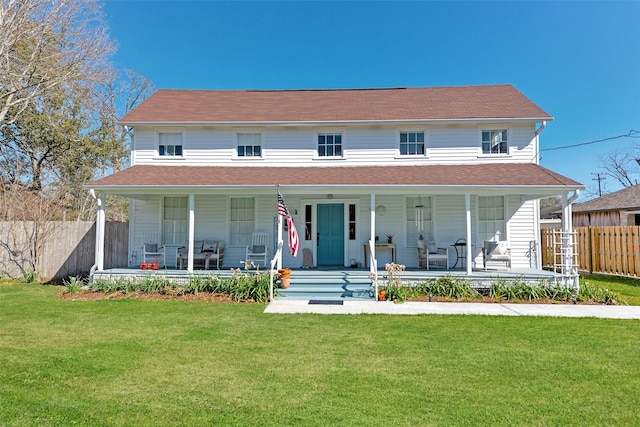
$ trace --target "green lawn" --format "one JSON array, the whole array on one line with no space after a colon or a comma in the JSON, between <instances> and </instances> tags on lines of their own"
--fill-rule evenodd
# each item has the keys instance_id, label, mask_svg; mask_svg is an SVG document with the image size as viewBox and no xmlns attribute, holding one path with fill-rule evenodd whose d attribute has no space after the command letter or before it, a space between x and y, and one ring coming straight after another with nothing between
<instances>
[{"instance_id":1,"label":"green lawn","mask_svg":"<svg viewBox=\"0 0 640 427\"><path fill-rule=\"evenodd\" d=\"M599 287L608 289L620 295L621 298L629 305L640 306L640 279L621 277L606 275L585 275L580 278L581 283L586 282L595 285Z\"/></svg>"},{"instance_id":2,"label":"green lawn","mask_svg":"<svg viewBox=\"0 0 640 427\"><path fill-rule=\"evenodd\" d=\"M258 304L224 304L178 301L69 301L56 298L60 288L50 286L0 284L0 425L385 425L640 425L640 321L623 320L469 316L299 315L266 315Z\"/></svg>"}]
</instances>

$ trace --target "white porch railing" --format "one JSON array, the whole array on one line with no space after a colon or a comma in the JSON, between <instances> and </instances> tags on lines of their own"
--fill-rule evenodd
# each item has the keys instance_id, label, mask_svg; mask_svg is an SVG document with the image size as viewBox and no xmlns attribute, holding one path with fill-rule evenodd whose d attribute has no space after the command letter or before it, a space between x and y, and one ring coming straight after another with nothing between
<instances>
[{"instance_id":1,"label":"white porch railing","mask_svg":"<svg viewBox=\"0 0 640 427\"><path fill-rule=\"evenodd\" d=\"M270 301L272 301L274 296L273 286L275 271L276 273L275 267L282 254L282 248L283 244L281 240L277 246L277 248L274 257L271 261L270 266Z\"/></svg>"}]
</instances>

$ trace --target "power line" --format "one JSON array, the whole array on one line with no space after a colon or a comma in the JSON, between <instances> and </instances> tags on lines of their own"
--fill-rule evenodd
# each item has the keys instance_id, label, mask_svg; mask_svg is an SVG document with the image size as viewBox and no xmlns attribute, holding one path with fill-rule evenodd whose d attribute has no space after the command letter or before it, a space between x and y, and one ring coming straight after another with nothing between
<instances>
[{"instance_id":1,"label":"power line","mask_svg":"<svg viewBox=\"0 0 640 427\"><path fill-rule=\"evenodd\" d=\"M629 133L621 135L614 136L592 141L569 145L557 147L552 147L538 150L540 152L547 151L551 151L572 148L608 141L623 138L640 138L640 131L634 130L630 130Z\"/></svg>"}]
</instances>

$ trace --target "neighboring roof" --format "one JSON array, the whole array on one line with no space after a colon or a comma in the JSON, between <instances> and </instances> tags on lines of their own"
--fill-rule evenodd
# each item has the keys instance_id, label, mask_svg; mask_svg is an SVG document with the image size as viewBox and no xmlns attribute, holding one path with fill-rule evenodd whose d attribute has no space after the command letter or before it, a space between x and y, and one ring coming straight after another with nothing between
<instances>
[{"instance_id":1,"label":"neighboring roof","mask_svg":"<svg viewBox=\"0 0 640 427\"><path fill-rule=\"evenodd\" d=\"M456 186L475 187L506 186L525 187L564 186L572 188L585 188L580 183L551 171L538 165L529 163L513 164L498 164L448 165L402 166L296 167L268 167L254 166L250 167L214 166L165 166L137 165L90 183L85 187L98 189L105 188L134 189L138 187L154 188L171 187L208 187L212 188L268 186L276 185L325 187L330 186Z\"/></svg>"},{"instance_id":2,"label":"neighboring roof","mask_svg":"<svg viewBox=\"0 0 640 427\"><path fill-rule=\"evenodd\" d=\"M614 210L640 210L640 185L634 185L612 193L581 203L577 203L572 206L572 213L581 212L603 211Z\"/></svg>"},{"instance_id":3,"label":"neighboring roof","mask_svg":"<svg viewBox=\"0 0 640 427\"><path fill-rule=\"evenodd\" d=\"M552 117L511 85L488 85L482 86L365 89L296 90L159 90L120 120L121 124L164 123L293 123L392 121L430 120L501 119L520 119L553 120Z\"/></svg>"}]
</instances>

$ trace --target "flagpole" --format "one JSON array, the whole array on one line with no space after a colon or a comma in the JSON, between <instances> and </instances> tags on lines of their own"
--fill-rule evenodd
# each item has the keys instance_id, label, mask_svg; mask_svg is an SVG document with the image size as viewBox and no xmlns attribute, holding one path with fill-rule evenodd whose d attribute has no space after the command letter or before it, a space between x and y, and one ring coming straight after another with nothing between
<instances>
[{"instance_id":1,"label":"flagpole","mask_svg":"<svg viewBox=\"0 0 640 427\"><path fill-rule=\"evenodd\" d=\"M283 248L283 216L277 213L278 220L277 235L278 247ZM282 269L282 254L283 250L281 249L279 253L276 265L277 269ZM277 194L279 194L279 185L276 185Z\"/></svg>"}]
</instances>

